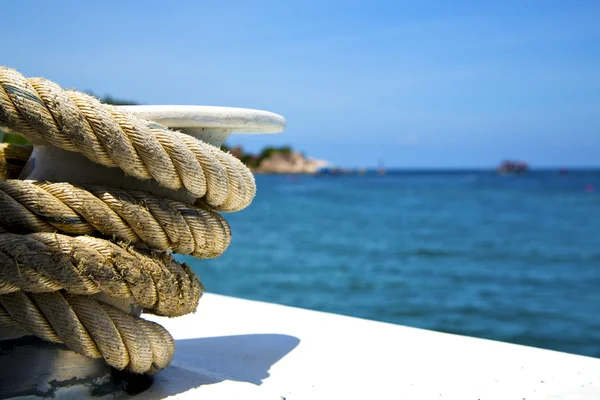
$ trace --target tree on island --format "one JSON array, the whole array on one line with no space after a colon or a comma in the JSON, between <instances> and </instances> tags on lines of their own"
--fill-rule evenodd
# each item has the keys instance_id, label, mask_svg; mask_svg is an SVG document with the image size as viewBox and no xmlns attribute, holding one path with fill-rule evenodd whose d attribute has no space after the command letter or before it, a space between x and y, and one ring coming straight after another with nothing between
<instances>
[{"instance_id":1,"label":"tree on island","mask_svg":"<svg viewBox=\"0 0 600 400\"><path fill-rule=\"evenodd\" d=\"M246 153L241 146L230 147L226 144L224 144L220 147L223 151L231 153L235 157L239 159L246 165L251 168L256 168L260 165L262 161L276 154L290 155L294 152L290 146L274 147L266 147L258 154Z\"/></svg>"}]
</instances>

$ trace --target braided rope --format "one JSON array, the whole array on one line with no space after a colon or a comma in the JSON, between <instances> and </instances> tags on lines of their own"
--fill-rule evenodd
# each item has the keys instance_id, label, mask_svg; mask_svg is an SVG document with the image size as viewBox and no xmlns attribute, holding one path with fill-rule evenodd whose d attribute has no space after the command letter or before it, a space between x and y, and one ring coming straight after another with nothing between
<instances>
[{"instance_id":1,"label":"braided rope","mask_svg":"<svg viewBox=\"0 0 600 400\"><path fill-rule=\"evenodd\" d=\"M26 235L3 233L0 237L0 295L21 291L44 293L62 290L79 295L91 295L102 292L116 299L126 299L133 296L134 301L149 312L159 315L178 316L194 311L199 299L201 286L199 280L187 266L159 253L145 254L130 247L124 248L105 240L84 236L73 237L52 233L37 233Z\"/></svg>"},{"instance_id":2,"label":"braided rope","mask_svg":"<svg viewBox=\"0 0 600 400\"><path fill-rule=\"evenodd\" d=\"M254 197L256 188L253 175L238 159L209 144L197 140L187 135L170 130L158 124L140 119L119 108L102 104L93 97L77 91L65 91L56 84L42 78L26 78L12 68L0 67L0 125L12 132L19 133L33 143L48 143L64 150L80 153L95 163L108 167L118 167L127 174L143 180L153 179L161 185L172 190L185 189L194 197L203 198L212 207L221 211L236 211L247 207Z\"/></svg>"},{"instance_id":3,"label":"braided rope","mask_svg":"<svg viewBox=\"0 0 600 400\"><path fill-rule=\"evenodd\" d=\"M211 145L129 114L118 108L102 104L92 97L75 91L64 91L55 83L39 78L26 79L15 70L0 66L0 126L23 136L35 144L48 144L68 151L80 153L92 161L107 167L116 167L139 179L151 179L172 190L184 190L197 200L191 205L145 192L94 185L75 185L65 182L46 182L15 180L32 149L0 145L0 180L0 202L0 325L9 325L52 342L63 343L76 352L94 358L103 357L110 366L139 373L155 373L170 364L174 351L174 340L161 326L126 313L112 304L127 304L153 314L174 317L194 311L204 288L189 266L173 261L170 251L202 258L218 257L229 246L231 235L229 226L216 211L235 211L246 207L255 196L254 176L239 160Z\"/></svg>"},{"instance_id":4,"label":"braided rope","mask_svg":"<svg viewBox=\"0 0 600 400\"><path fill-rule=\"evenodd\" d=\"M102 235L134 244L144 243L151 248L161 250L171 249L178 254L189 254L201 258L211 258L220 256L229 245L231 235L228 223L217 213L202 205L189 205L173 200L160 198L150 193L131 190L125 190L93 185L83 187L65 183L45 183L33 181L9 180L0 182L0 209L7 211L0 214L0 224L10 231L21 233L57 231L73 235Z\"/></svg>"},{"instance_id":5,"label":"braided rope","mask_svg":"<svg viewBox=\"0 0 600 400\"><path fill-rule=\"evenodd\" d=\"M41 293L27 293L20 291L15 293L0 296L0 323L23 329L47 341L65 344L74 351L92 358L103 357L108 364L118 369L127 368L136 373L155 373L168 366L172 358L174 342L169 333L161 326L150 321L134 317L116 308L89 297L65 295L61 292Z\"/></svg>"}]
</instances>

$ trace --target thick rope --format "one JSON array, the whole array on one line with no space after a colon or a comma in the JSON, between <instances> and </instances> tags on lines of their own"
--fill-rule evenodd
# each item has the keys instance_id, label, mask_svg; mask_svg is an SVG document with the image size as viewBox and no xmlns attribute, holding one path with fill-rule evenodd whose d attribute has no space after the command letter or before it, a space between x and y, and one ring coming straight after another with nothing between
<instances>
[{"instance_id":1,"label":"thick rope","mask_svg":"<svg viewBox=\"0 0 600 400\"><path fill-rule=\"evenodd\" d=\"M118 189L94 185L83 187L65 183L43 183L32 181L8 180L0 182L0 209L6 211L0 214L0 224L10 231L18 233L45 232L61 232L74 235L101 235L134 244L144 243L151 248L161 250L171 249L178 254L189 254L201 258L211 258L220 256L229 245L231 235L229 226L221 216L207 207L199 205L189 205L169 199L164 199L146 192Z\"/></svg>"},{"instance_id":2,"label":"thick rope","mask_svg":"<svg viewBox=\"0 0 600 400\"><path fill-rule=\"evenodd\" d=\"M127 174L143 180L153 179L166 188L177 190L183 188L196 198L203 198L212 207L221 211L236 211L247 207L254 197L256 188L252 173L236 158L209 144L197 140L187 135L170 130L158 124L140 119L119 108L102 104L93 97L77 91L65 91L56 84L42 78L27 79L15 70L0 66L0 126L23 136L34 143L48 143L64 150L81 153L93 162L109 167L119 167Z\"/></svg>"},{"instance_id":3,"label":"thick rope","mask_svg":"<svg viewBox=\"0 0 600 400\"><path fill-rule=\"evenodd\" d=\"M0 324L9 325L52 342L63 343L76 352L94 358L103 357L110 366L139 373L155 373L170 364L174 350L174 340L161 326L129 314L110 304L129 304L132 309L140 307L146 312L173 317L194 311L203 290L201 283L188 266L172 260L171 251L203 258L217 257L225 251L231 239L230 227L216 211L236 211L248 205L256 193L252 173L235 158L213 146L148 121L141 120L115 107L104 105L92 97L75 91L64 91L55 83L39 78L27 79L12 69L0 66L0 126L25 137L34 144L48 144L83 155L101 165L120 168L127 174L140 179L152 179L168 189L187 191L197 201L191 205L145 192L94 185L74 185L64 182L15 181L32 149L0 145L0 180L0 208Z\"/></svg>"},{"instance_id":4,"label":"thick rope","mask_svg":"<svg viewBox=\"0 0 600 400\"><path fill-rule=\"evenodd\" d=\"M185 264L180 264L160 253L144 254L130 247L124 248L105 240L84 236L73 237L52 233L37 233L26 235L5 233L0 235L0 295L21 291L44 293L62 290L79 295L92 295L102 292L116 299L125 299L133 297L135 303L143 307L147 311L158 315L179 316L194 311L200 296L200 281Z\"/></svg>"},{"instance_id":5,"label":"thick rope","mask_svg":"<svg viewBox=\"0 0 600 400\"><path fill-rule=\"evenodd\" d=\"M155 373L165 368L171 362L174 342L169 333L160 325L140 318L136 318L116 308L86 296L71 296L61 292L41 293L27 293L20 291L11 294L0 296L0 323L20 328L50 342L63 343L74 351L92 358L103 357L108 364L118 369L127 368L136 373Z\"/></svg>"}]
</instances>

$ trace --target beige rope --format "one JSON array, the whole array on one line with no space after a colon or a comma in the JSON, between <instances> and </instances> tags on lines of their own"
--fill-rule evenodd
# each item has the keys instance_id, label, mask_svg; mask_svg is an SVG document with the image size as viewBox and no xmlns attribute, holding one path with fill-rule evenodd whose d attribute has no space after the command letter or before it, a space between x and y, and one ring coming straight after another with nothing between
<instances>
[{"instance_id":1,"label":"beige rope","mask_svg":"<svg viewBox=\"0 0 600 400\"><path fill-rule=\"evenodd\" d=\"M75 91L65 91L56 84L41 78L26 78L12 68L0 67L0 126L22 135L33 143L48 143L65 150L80 153L96 163L109 167L119 167L127 174L143 180L153 179L163 186L175 190L185 188L193 197L202 198L212 207L222 211L235 211L245 208L252 201L256 190L253 175L239 160L211 145L197 140L187 135L170 130L158 124L140 119L119 108L102 104L91 96Z\"/></svg>"},{"instance_id":2,"label":"beige rope","mask_svg":"<svg viewBox=\"0 0 600 400\"><path fill-rule=\"evenodd\" d=\"M0 224L10 231L21 233L58 231L74 235L89 235L111 237L134 244L145 243L148 247L161 250L171 249L178 254L190 254L200 258L212 258L221 255L229 245L231 235L229 227L225 220L217 213L204 206L198 205L190 206L180 202L168 199L163 199L146 192L118 189L94 185L82 187L66 183L43 183L32 181L8 180L0 182L0 209L7 211L0 214Z\"/></svg>"},{"instance_id":3,"label":"beige rope","mask_svg":"<svg viewBox=\"0 0 600 400\"><path fill-rule=\"evenodd\" d=\"M103 357L109 365L119 369L127 368L136 373L155 373L170 364L174 350L174 340L161 326L125 313L109 303L117 302L143 308L145 312L171 317L193 312L203 291L201 283L188 266L172 260L171 251L203 258L217 257L225 251L231 239L230 227L216 211L236 211L248 205L256 193L253 174L238 160L215 147L148 121L141 120L118 108L101 104L93 97L74 91L64 91L55 83L39 78L27 79L12 69L0 66L0 126L25 137L34 144L48 144L83 155L101 165L120 168L126 173L139 179L153 179L161 185L174 190L184 189L197 201L192 205L144 192L93 185L74 185L64 182L43 182L9 179L0 181L0 325L10 325L49 341L63 343L73 350L90 357ZM16 178L32 149L1 145L0 150L0 179Z\"/></svg>"},{"instance_id":4,"label":"beige rope","mask_svg":"<svg viewBox=\"0 0 600 400\"><path fill-rule=\"evenodd\" d=\"M168 332L159 325L147 320L136 318L112 306L88 297L66 295L61 292L41 293L27 293L20 291L10 294L0 296L0 323L21 328L47 341L65 344L74 351L92 358L103 357L109 365L119 369L127 368L136 373L155 373L169 365L173 354L174 341Z\"/></svg>"},{"instance_id":5,"label":"beige rope","mask_svg":"<svg viewBox=\"0 0 600 400\"><path fill-rule=\"evenodd\" d=\"M133 296L135 303L140 305L149 312L159 315L178 316L194 311L200 296L200 284L198 279L185 264L180 264L160 253L143 254L131 247L124 248L105 240L84 236L73 237L51 233L37 233L26 235L3 233L0 238L0 295L21 291L43 293L61 290L80 295L90 295L102 292L116 299L126 299Z\"/></svg>"}]
</instances>

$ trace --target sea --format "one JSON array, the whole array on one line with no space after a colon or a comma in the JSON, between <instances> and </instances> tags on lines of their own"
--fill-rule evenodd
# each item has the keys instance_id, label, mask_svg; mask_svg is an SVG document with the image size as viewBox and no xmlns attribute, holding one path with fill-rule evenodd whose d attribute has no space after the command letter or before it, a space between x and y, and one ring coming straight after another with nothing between
<instances>
[{"instance_id":1,"label":"sea","mask_svg":"<svg viewBox=\"0 0 600 400\"><path fill-rule=\"evenodd\" d=\"M232 228L232 242L225 254L215 260L199 260L189 257L177 256L194 268L209 292L276 303L410 326L519 344L596 357L600 357L600 171L532 171L512 176L499 175L492 171L386 171L384 176L371 171L364 175L314 176L260 175L256 177L258 192L253 204L240 212L223 214Z\"/></svg>"}]
</instances>

